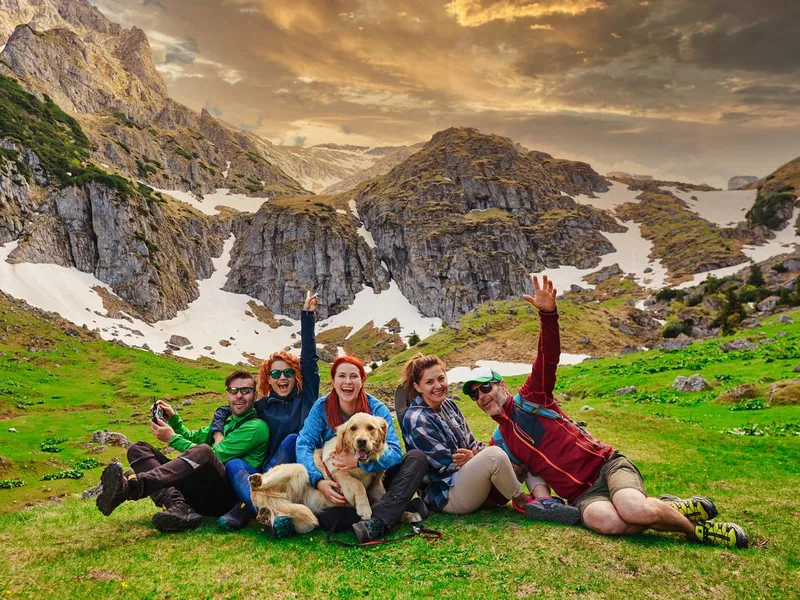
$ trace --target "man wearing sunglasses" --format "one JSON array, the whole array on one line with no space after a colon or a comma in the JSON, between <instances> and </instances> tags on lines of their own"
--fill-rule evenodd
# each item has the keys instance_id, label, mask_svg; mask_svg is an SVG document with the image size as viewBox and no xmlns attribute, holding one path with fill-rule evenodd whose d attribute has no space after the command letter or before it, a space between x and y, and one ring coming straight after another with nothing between
<instances>
[{"instance_id":1,"label":"man wearing sunglasses","mask_svg":"<svg viewBox=\"0 0 800 600\"><path fill-rule=\"evenodd\" d=\"M685 533L688 538L704 543L729 547L747 547L747 535L737 524L712 521L718 511L709 498L697 496L682 500L674 496L664 496L659 500L647 496L640 472L632 462L608 445L594 438L569 418L552 396L560 354L560 338L556 305L557 291L546 275L540 287L538 277L533 276L534 296L521 296L538 310L541 324L536 358L530 375L516 396L511 397L501 375L487 368L474 368L461 388L499 425L491 441L505 450L513 461L544 479L556 493L578 508L583 525L599 533L611 535L632 535L648 529ZM526 514L533 518L544 518L555 505L535 499L526 505Z\"/></svg>"},{"instance_id":2,"label":"man wearing sunglasses","mask_svg":"<svg viewBox=\"0 0 800 600\"><path fill-rule=\"evenodd\" d=\"M160 408L166 422L154 415L151 424L151 431L157 439L183 453L171 461L149 443L138 442L129 448L127 455L132 471L124 474L120 463L115 462L106 467L101 477L102 491L96 501L98 509L107 516L125 500L138 500L149 496L156 505L165 509L152 517L153 525L160 531L178 531L192 529L199 525L203 516L219 517L236 504L238 499L226 476L225 463L238 458L255 468L260 467L265 458L269 434L267 423L258 418L253 406L255 401L255 379L248 371L236 370L225 381L227 403L231 413L224 423L224 439L212 447L214 437L209 426L193 431L186 428L176 411L166 402L159 400L154 408Z\"/></svg>"}]
</instances>

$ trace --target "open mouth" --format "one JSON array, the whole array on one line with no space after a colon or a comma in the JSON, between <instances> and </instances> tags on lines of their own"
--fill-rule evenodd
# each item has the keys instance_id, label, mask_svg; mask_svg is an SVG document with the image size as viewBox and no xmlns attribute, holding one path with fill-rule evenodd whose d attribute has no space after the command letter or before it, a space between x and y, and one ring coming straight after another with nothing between
<instances>
[{"instance_id":1,"label":"open mouth","mask_svg":"<svg viewBox=\"0 0 800 600\"><path fill-rule=\"evenodd\" d=\"M369 460L369 452L365 449L355 450L355 456L358 462L362 464Z\"/></svg>"},{"instance_id":2,"label":"open mouth","mask_svg":"<svg viewBox=\"0 0 800 600\"><path fill-rule=\"evenodd\" d=\"M288 381L287 381L276 383L276 387L279 394L284 395L288 393L290 389L290 384Z\"/></svg>"}]
</instances>

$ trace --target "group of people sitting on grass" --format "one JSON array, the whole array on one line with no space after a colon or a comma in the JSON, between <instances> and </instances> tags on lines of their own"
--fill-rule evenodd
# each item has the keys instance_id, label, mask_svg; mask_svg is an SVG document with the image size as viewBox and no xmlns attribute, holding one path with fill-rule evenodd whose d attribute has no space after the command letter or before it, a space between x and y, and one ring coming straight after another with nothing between
<instances>
[{"instance_id":1,"label":"group of people sitting on grass","mask_svg":"<svg viewBox=\"0 0 800 600\"><path fill-rule=\"evenodd\" d=\"M313 316L319 299L308 294L301 315L301 358L284 351L272 354L260 367L257 379L244 369L233 372L225 381L227 406L217 409L209 426L190 432L170 405L159 400L164 418L151 423L152 434L182 454L171 461L148 442L138 442L128 449L129 471L115 461L103 471L97 506L105 516L126 501L149 497L164 510L153 515L154 526L162 532L196 528L204 516L214 516L229 531L244 528L254 516L249 476L289 462L304 465L310 481L334 507L316 514L321 527L334 532L352 528L361 544L385 538L407 510L426 518L430 510L463 515L484 508L507 504L527 518L582 526L605 535L634 535L647 529L684 533L689 539L708 544L744 548L748 544L746 532L735 523L715 521L718 512L713 502L702 495L683 499L674 496L648 497L639 469L619 451L595 438L567 416L552 395L561 351L555 288L546 275L541 282L533 276L534 295L521 296L537 310L541 325L533 370L518 393L512 396L500 374L484 366L471 370L461 390L497 423L488 443L477 441L457 403L449 395L445 362L437 357L418 354L406 363L395 399L398 419L407 451L404 455L387 406L364 390L366 375L362 362L351 356L337 357L331 368L331 391L318 398L320 385ZM314 460L313 452L334 436L337 427L361 411L386 420L386 449L378 460L363 464L343 453L335 458L337 468L385 472L386 494L372 506L372 517L363 521L342 494L336 481L323 475ZM276 514L267 527L279 539L295 533L290 518Z\"/></svg>"}]
</instances>

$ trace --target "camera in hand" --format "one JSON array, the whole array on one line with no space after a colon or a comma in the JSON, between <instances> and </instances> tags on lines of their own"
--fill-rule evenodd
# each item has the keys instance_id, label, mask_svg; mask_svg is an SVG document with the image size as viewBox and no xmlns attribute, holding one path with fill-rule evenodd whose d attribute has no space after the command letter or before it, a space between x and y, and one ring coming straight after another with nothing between
<instances>
[{"instance_id":1,"label":"camera in hand","mask_svg":"<svg viewBox=\"0 0 800 600\"><path fill-rule=\"evenodd\" d=\"M151 417L153 422L161 421L163 422L165 421L163 408L155 401L151 410Z\"/></svg>"}]
</instances>

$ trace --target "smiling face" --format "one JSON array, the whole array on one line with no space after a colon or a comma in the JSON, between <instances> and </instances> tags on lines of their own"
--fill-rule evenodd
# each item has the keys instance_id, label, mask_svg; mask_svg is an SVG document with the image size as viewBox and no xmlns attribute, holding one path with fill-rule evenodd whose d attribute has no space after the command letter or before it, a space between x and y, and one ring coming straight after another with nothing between
<instances>
[{"instance_id":1,"label":"smiling face","mask_svg":"<svg viewBox=\"0 0 800 600\"><path fill-rule=\"evenodd\" d=\"M388 428L387 422L379 417L363 413L357 413L336 429L338 439L337 446L337 452L347 451L354 454L358 462L362 464L378 458L385 450L385 441Z\"/></svg>"},{"instance_id":2,"label":"smiling face","mask_svg":"<svg viewBox=\"0 0 800 600\"><path fill-rule=\"evenodd\" d=\"M478 391L476 402L479 408L492 417L500 415L503 411L503 407L508 399L508 394L505 382L491 381L491 390L488 392ZM474 392L480 388L482 384L478 383L474 383L471 388Z\"/></svg>"},{"instance_id":3,"label":"smiling face","mask_svg":"<svg viewBox=\"0 0 800 600\"><path fill-rule=\"evenodd\" d=\"M443 403L447 396L448 392L448 385L446 373L440 365L435 365L424 370L421 375L419 382L414 383L415 390L421 395L424 402L433 409L437 409Z\"/></svg>"},{"instance_id":4,"label":"smiling face","mask_svg":"<svg viewBox=\"0 0 800 600\"><path fill-rule=\"evenodd\" d=\"M342 410L345 414L353 414L348 409L354 407L358 399L363 383L359 370L355 365L348 363L343 363L338 366L333 378L333 386L339 399Z\"/></svg>"},{"instance_id":5,"label":"smiling face","mask_svg":"<svg viewBox=\"0 0 800 600\"><path fill-rule=\"evenodd\" d=\"M226 398L233 416L239 416L248 412L254 405L256 393L255 390L255 381L251 378L236 378L230 382L226 391ZM242 388L249 388L248 393L243 393ZM236 393L232 394L230 389L236 389Z\"/></svg>"},{"instance_id":6,"label":"smiling face","mask_svg":"<svg viewBox=\"0 0 800 600\"><path fill-rule=\"evenodd\" d=\"M287 377L282 371L293 367L282 360L275 360L271 363L268 378L268 382L275 395L285 399L294 389L296 385L296 376ZM279 378L273 378L271 373L276 370L280 371Z\"/></svg>"}]
</instances>

